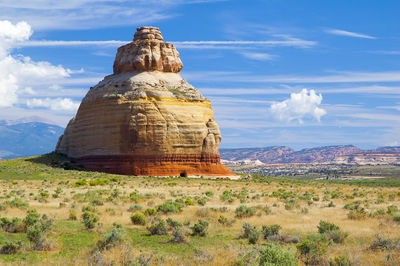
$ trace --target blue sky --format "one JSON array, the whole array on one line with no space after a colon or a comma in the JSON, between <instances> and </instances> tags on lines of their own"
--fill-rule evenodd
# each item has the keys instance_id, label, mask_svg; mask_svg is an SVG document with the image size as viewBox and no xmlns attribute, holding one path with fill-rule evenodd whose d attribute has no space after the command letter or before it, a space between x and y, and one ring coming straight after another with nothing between
<instances>
[{"instance_id":1,"label":"blue sky","mask_svg":"<svg viewBox=\"0 0 400 266\"><path fill-rule=\"evenodd\" d=\"M277 145L286 145L296 149L325 145L352 144L366 149L387 145L400 145L400 33L398 13L400 1L338 1L240 0L214 1L210 0L176 1L165 0L159 1L104 1L82 0L60 1L40 0L0 1L0 119L15 119L26 116L38 115L64 126L75 113L80 101L90 87L112 72L112 66L117 47L132 39L137 26L150 25L159 27L166 41L174 43L180 53L184 68L181 75L211 100L223 136L222 147L251 147Z\"/></svg>"}]
</instances>

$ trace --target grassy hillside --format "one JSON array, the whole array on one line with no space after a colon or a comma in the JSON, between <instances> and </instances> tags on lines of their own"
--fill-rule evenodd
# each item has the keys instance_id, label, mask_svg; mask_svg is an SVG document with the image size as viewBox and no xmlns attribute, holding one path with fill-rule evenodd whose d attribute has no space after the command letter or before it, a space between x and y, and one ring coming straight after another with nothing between
<instances>
[{"instance_id":1,"label":"grassy hillside","mask_svg":"<svg viewBox=\"0 0 400 266\"><path fill-rule=\"evenodd\" d=\"M0 253L14 253L0 255L0 264L45 265L255 265L262 263L283 265L351 265L400 265L400 187L372 187L361 184L341 184L280 178L255 177L251 180L217 180L121 176L67 169L72 169L70 162L64 157L52 154L41 156L0 162Z\"/></svg>"}]
</instances>

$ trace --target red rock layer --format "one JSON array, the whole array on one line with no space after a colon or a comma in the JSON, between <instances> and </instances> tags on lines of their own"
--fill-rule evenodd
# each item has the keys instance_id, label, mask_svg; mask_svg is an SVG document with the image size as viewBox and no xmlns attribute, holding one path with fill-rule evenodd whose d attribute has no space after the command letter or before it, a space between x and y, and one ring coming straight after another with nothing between
<instances>
[{"instance_id":1,"label":"red rock layer","mask_svg":"<svg viewBox=\"0 0 400 266\"><path fill-rule=\"evenodd\" d=\"M183 176L183 177L200 175L207 176L227 176L234 175L226 167L221 164L219 155L207 154L196 155L192 154L170 154L168 155L161 155L157 156L153 155L106 155L88 156L74 159L75 163L84 166L87 170L100 171L115 174L147 176Z\"/></svg>"}]
</instances>

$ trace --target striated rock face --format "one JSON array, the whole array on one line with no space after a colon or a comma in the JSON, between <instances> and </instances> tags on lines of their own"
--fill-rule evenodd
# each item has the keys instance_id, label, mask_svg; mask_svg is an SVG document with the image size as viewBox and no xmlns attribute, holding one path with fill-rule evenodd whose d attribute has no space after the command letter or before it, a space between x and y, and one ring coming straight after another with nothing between
<instances>
[{"instance_id":1,"label":"striated rock face","mask_svg":"<svg viewBox=\"0 0 400 266\"><path fill-rule=\"evenodd\" d=\"M121 174L166 176L171 175L189 176L194 175L225 176L233 174L220 163L219 150L221 139L219 128L215 120L210 102L198 91L181 77L179 73L182 68L178 53L173 45L162 41L163 37L156 27L142 27L137 29L133 42L119 48L114 64L114 74L106 77L89 91L83 100L76 115L69 123L64 133L60 138L55 151L64 154L83 165L88 169Z\"/></svg>"},{"instance_id":2,"label":"striated rock face","mask_svg":"<svg viewBox=\"0 0 400 266\"><path fill-rule=\"evenodd\" d=\"M151 27L142 27L137 29L137 31L134 36L134 42L132 42L119 48L113 67L114 74L137 71L156 71L178 73L182 70L183 66L179 56L179 54L173 45L162 41L163 37L157 28Z\"/></svg>"}]
</instances>

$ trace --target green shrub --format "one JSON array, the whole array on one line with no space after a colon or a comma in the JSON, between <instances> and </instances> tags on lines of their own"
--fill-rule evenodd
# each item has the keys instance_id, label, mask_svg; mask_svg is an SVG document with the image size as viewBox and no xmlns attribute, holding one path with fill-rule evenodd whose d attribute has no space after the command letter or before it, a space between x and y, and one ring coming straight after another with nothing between
<instances>
[{"instance_id":1,"label":"green shrub","mask_svg":"<svg viewBox=\"0 0 400 266\"><path fill-rule=\"evenodd\" d=\"M339 227L336 225L335 224L323 221L320 221L319 225L317 226L319 233L327 233L331 231L338 230L339 230Z\"/></svg>"},{"instance_id":2,"label":"green shrub","mask_svg":"<svg viewBox=\"0 0 400 266\"><path fill-rule=\"evenodd\" d=\"M24 219L23 222L28 226L32 225L38 222L40 218L40 214L35 210L37 209L32 209L34 210L29 210L27 215Z\"/></svg>"},{"instance_id":3,"label":"green shrub","mask_svg":"<svg viewBox=\"0 0 400 266\"><path fill-rule=\"evenodd\" d=\"M399 239L396 241L389 239L384 239L377 234L375 235L377 239L370 245L369 249L374 250L392 250L400 247L400 239Z\"/></svg>"},{"instance_id":4,"label":"green shrub","mask_svg":"<svg viewBox=\"0 0 400 266\"><path fill-rule=\"evenodd\" d=\"M205 194L207 197L213 197L214 195L215 194L211 191L206 191Z\"/></svg>"},{"instance_id":5,"label":"green shrub","mask_svg":"<svg viewBox=\"0 0 400 266\"><path fill-rule=\"evenodd\" d=\"M170 200L168 200L162 204L157 206L157 211L165 213L177 213L182 211L182 205L178 202L174 202Z\"/></svg>"},{"instance_id":6,"label":"green shrub","mask_svg":"<svg viewBox=\"0 0 400 266\"><path fill-rule=\"evenodd\" d=\"M387 206L387 214L392 215L393 215L398 212L398 207L394 205L389 205L391 206Z\"/></svg>"},{"instance_id":7,"label":"green shrub","mask_svg":"<svg viewBox=\"0 0 400 266\"><path fill-rule=\"evenodd\" d=\"M147 216L153 216L157 214L157 210L156 209L148 208L144 211L144 214Z\"/></svg>"},{"instance_id":8,"label":"green shrub","mask_svg":"<svg viewBox=\"0 0 400 266\"><path fill-rule=\"evenodd\" d=\"M347 214L349 215L347 215L349 219L356 220L360 220L366 218L367 214L364 208L360 208L358 209L352 210Z\"/></svg>"},{"instance_id":9,"label":"green shrub","mask_svg":"<svg viewBox=\"0 0 400 266\"><path fill-rule=\"evenodd\" d=\"M266 239L271 236L278 235L279 235L279 231L281 228L282 227L278 224L275 224L271 225L263 225L262 228L262 233L264 237L264 239Z\"/></svg>"},{"instance_id":10,"label":"green shrub","mask_svg":"<svg viewBox=\"0 0 400 266\"><path fill-rule=\"evenodd\" d=\"M337 256L329 261L329 265L332 266L354 266L355 264L346 256Z\"/></svg>"},{"instance_id":11,"label":"green shrub","mask_svg":"<svg viewBox=\"0 0 400 266\"><path fill-rule=\"evenodd\" d=\"M145 225L146 223L146 218L144 214L140 213L136 213L134 214L130 217L133 224L138 225Z\"/></svg>"},{"instance_id":12,"label":"green shrub","mask_svg":"<svg viewBox=\"0 0 400 266\"><path fill-rule=\"evenodd\" d=\"M13 217L12 219L6 217L2 217L0 220L0 224L2 229L7 232L12 233L19 233L26 232L26 225L21 219L17 217Z\"/></svg>"},{"instance_id":13,"label":"green shrub","mask_svg":"<svg viewBox=\"0 0 400 266\"><path fill-rule=\"evenodd\" d=\"M227 223L228 222L228 218L224 217L226 216L220 215L218 219L218 222L223 225Z\"/></svg>"},{"instance_id":14,"label":"green shrub","mask_svg":"<svg viewBox=\"0 0 400 266\"><path fill-rule=\"evenodd\" d=\"M242 233L240 237L243 238L249 238L252 232L252 231L256 231L257 229L256 227L251 225L252 224L247 223L243 223L242 228Z\"/></svg>"},{"instance_id":15,"label":"green shrub","mask_svg":"<svg viewBox=\"0 0 400 266\"><path fill-rule=\"evenodd\" d=\"M173 231L173 237L172 241L178 243L182 243L186 242L185 238L183 234L182 229L181 227L176 227Z\"/></svg>"},{"instance_id":16,"label":"green shrub","mask_svg":"<svg viewBox=\"0 0 400 266\"><path fill-rule=\"evenodd\" d=\"M37 222L27 228L27 237L30 242L34 245L34 249L37 250L41 250L47 247L46 241L47 239L47 234L50 232L52 224L52 220L47 219L47 216L43 215L41 219Z\"/></svg>"},{"instance_id":17,"label":"green shrub","mask_svg":"<svg viewBox=\"0 0 400 266\"><path fill-rule=\"evenodd\" d=\"M166 221L168 225L172 228L175 228L183 226L181 225L183 224L179 222L175 220L174 220L171 218L167 218Z\"/></svg>"},{"instance_id":18,"label":"green shrub","mask_svg":"<svg viewBox=\"0 0 400 266\"><path fill-rule=\"evenodd\" d=\"M207 201L205 198L200 198L202 199L198 199L197 202L198 204L202 206L206 205Z\"/></svg>"},{"instance_id":19,"label":"green shrub","mask_svg":"<svg viewBox=\"0 0 400 266\"><path fill-rule=\"evenodd\" d=\"M222 201L226 201L230 203L234 201L233 194L231 191L225 190L221 196L220 194L220 198Z\"/></svg>"},{"instance_id":20,"label":"green shrub","mask_svg":"<svg viewBox=\"0 0 400 266\"><path fill-rule=\"evenodd\" d=\"M123 242L125 236L125 232L121 226L114 226L110 231L102 235L100 241L99 239L96 245L96 248L101 251L103 250L107 250L120 244Z\"/></svg>"},{"instance_id":21,"label":"green shrub","mask_svg":"<svg viewBox=\"0 0 400 266\"><path fill-rule=\"evenodd\" d=\"M71 210L69 212L69 219L68 217L69 220L76 221L77 219L77 215L75 211Z\"/></svg>"},{"instance_id":22,"label":"green shrub","mask_svg":"<svg viewBox=\"0 0 400 266\"><path fill-rule=\"evenodd\" d=\"M25 202L19 198L15 198L11 201L7 201L5 202L8 206L22 209L25 209L29 207L29 203L27 202Z\"/></svg>"},{"instance_id":23,"label":"green shrub","mask_svg":"<svg viewBox=\"0 0 400 266\"><path fill-rule=\"evenodd\" d=\"M396 215L394 216L393 217L393 221L400 223L400 215Z\"/></svg>"},{"instance_id":24,"label":"green shrub","mask_svg":"<svg viewBox=\"0 0 400 266\"><path fill-rule=\"evenodd\" d=\"M187 197L185 201L185 204L188 205L195 205L195 202L189 197Z\"/></svg>"},{"instance_id":25,"label":"green shrub","mask_svg":"<svg viewBox=\"0 0 400 266\"><path fill-rule=\"evenodd\" d=\"M75 187L86 186L87 184L87 183L86 179L83 179L79 180L75 182Z\"/></svg>"},{"instance_id":26,"label":"green shrub","mask_svg":"<svg viewBox=\"0 0 400 266\"><path fill-rule=\"evenodd\" d=\"M319 234L315 235L308 235L306 239L305 239L300 243L296 246L299 252L302 257L302 259L306 265L315 265L326 264L325 256L327 251L327 247L329 246L330 242L325 234Z\"/></svg>"},{"instance_id":27,"label":"green shrub","mask_svg":"<svg viewBox=\"0 0 400 266\"><path fill-rule=\"evenodd\" d=\"M142 210L143 208L141 205L137 204L134 205L129 207L127 211L132 212L139 211L137 210Z\"/></svg>"},{"instance_id":28,"label":"green shrub","mask_svg":"<svg viewBox=\"0 0 400 266\"><path fill-rule=\"evenodd\" d=\"M167 230L164 219L159 221L159 222L154 224L149 227L147 227L147 229L150 233L152 235L165 235L167 234Z\"/></svg>"},{"instance_id":29,"label":"green shrub","mask_svg":"<svg viewBox=\"0 0 400 266\"><path fill-rule=\"evenodd\" d=\"M236 217L240 218L244 218L253 216L256 212L256 210L254 208L246 206L247 205L239 205L241 206L237 207L235 211Z\"/></svg>"},{"instance_id":30,"label":"green shrub","mask_svg":"<svg viewBox=\"0 0 400 266\"><path fill-rule=\"evenodd\" d=\"M295 266L299 265L296 258L292 252L288 250L286 251L281 248L281 246L270 243L267 243L267 244L259 249L259 265L271 266L276 265Z\"/></svg>"},{"instance_id":31,"label":"green shrub","mask_svg":"<svg viewBox=\"0 0 400 266\"><path fill-rule=\"evenodd\" d=\"M207 221L203 220L198 220L198 222L193 225L195 226L191 227L192 231L192 235L195 236L195 235L202 236L202 237L206 236L207 232L207 228L209 224Z\"/></svg>"},{"instance_id":32,"label":"green shrub","mask_svg":"<svg viewBox=\"0 0 400 266\"><path fill-rule=\"evenodd\" d=\"M248 238L248 240L250 244L256 244L258 241L260 233L255 226L250 230Z\"/></svg>"},{"instance_id":33,"label":"green shrub","mask_svg":"<svg viewBox=\"0 0 400 266\"><path fill-rule=\"evenodd\" d=\"M18 252L22 247L22 242L20 241L6 241L4 245L2 246L0 250L0 254L4 254L11 255L18 253Z\"/></svg>"},{"instance_id":34,"label":"green shrub","mask_svg":"<svg viewBox=\"0 0 400 266\"><path fill-rule=\"evenodd\" d=\"M98 221L99 219L99 218L95 213L88 211L84 211L82 215L82 221L86 229L93 229Z\"/></svg>"}]
</instances>

